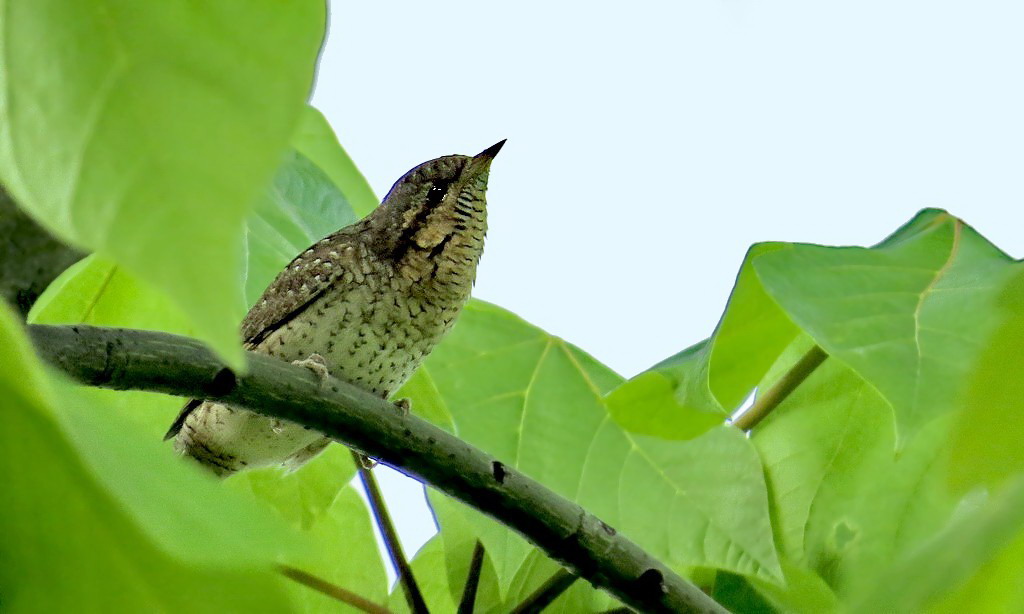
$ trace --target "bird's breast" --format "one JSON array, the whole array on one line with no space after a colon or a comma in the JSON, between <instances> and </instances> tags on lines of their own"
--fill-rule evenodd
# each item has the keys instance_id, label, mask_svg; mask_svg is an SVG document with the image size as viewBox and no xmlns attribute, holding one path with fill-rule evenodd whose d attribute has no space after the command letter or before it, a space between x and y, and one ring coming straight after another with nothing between
<instances>
[{"instance_id":1,"label":"bird's breast","mask_svg":"<svg viewBox=\"0 0 1024 614\"><path fill-rule=\"evenodd\" d=\"M368 275L362 284L329 289L304 310L265 338L255 350L289 361L302 360L315 353L324 356L332 375L385 397L403 384L422 360L450 328L461 305L447 300L433 300L373 275Z\"/></svg>"}]
</instances>

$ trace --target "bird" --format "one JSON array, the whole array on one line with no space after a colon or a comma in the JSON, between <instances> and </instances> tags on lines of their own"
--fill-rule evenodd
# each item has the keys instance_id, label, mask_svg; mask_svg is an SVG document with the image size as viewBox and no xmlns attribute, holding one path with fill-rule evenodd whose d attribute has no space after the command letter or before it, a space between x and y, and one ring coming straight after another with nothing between
<instances>
[{"instance_id":1,"label":"bird","mask_svg":"<svg viewBox=\"0 0 1024 614\"><path fill-rule=\"evenodd\" d=\"M402 175L371 215L318 241L293 259L258 299L241 323L241 336L245 349L311 368L322 375L329 374L386 399L402 385L450 329L470 296L487 231L486 194L491 163L504 144L504 139L474 156L450 155L424 162ZM222 478L246 469L276 466L295 471L326 448L333 440L308 427L217 402L193 398L185 405L164 438L174 440L174 449Z\"/></svg>"}]
</instances>

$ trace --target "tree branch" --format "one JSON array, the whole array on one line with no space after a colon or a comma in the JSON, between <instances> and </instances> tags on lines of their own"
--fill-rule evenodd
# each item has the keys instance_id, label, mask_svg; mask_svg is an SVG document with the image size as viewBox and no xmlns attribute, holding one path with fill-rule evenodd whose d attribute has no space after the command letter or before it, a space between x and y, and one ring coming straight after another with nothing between
<instances>
[{"instance_id":1,"label":"tree branch","mask_svg":"<svg viewBox=\"0 0 1024 614\"><path fill-rule=\"evenodd\" d=\"M352 455L369 501L372 512L382 535L386 548L395 568L410 610L414 614L428 614L429 611L406 557L377 481L369 468L363 465L364 460L357 452L353 451Z\"/></svg>"},{"instance_id":2,"label":"tree branch","mask_svg":"<svg viewBox=\"0 0 1024 614\"><path fill-rule=\"evenodd\" d=\"M18 207L1 185L0 188L0 258L0 300L5 299L16 308L23 317L27 316L32 305L43 291L61 272L84 256L82 252L57 240Z\"/></svg>"},{"instance_id":3,"label":"tree branch","mask_svg":"<svg viewBox=\"0 0 1024 614\"><path fill-rule=\"evenodd\" d=\"M187 397L204 398L248 408L263 414L304 424L423 481L516 530L565 567L642 612L692 612L725 614L726 610L694 586L593 515L516 470L432 424L399 410L396 406L361 389L330 377L325 383L304 368L260 354L248 353L248 373L236 374L198 340L159 332L79 326L31 326L27 327L41 357L82 383L109 388L148 390Z\"/></svg>"},{"instance_id":4,"label":"tree branch","mask_svg":"<svg viewBox=\"0 0 1024 614\"><path fill-rule=\"evenodd\" d=\"M733 421L733 425L743 430L749 430L755 427L807 378L829 356L820 346L815 345L788 371L747 410L741 414Z\"/></svg>"}]
</instances>

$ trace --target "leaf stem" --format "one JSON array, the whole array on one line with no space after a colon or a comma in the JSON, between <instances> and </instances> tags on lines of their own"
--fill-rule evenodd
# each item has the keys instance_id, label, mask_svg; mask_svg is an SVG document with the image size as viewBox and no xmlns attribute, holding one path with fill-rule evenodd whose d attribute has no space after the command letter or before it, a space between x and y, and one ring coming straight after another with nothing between
<instances>
[{"instance_id":1,"label":"leaf stem","mask_svg":"<svg viewBox=\"0 0 1024 614\"><path fill-rule=\"evenodd\" d=\"M342 602L369 614L393 614L390 610L348 590L299 569L285 565L279 565L278 570L281 574L290 579L336 600Z\"/></svg>"},{"instance_id":2,"label":"leaf stem","mask_svg":"<svg viewBox=\"0 0 1024 614\"><path fill-rule=\"evenodd\" d=\"M780 404L808 377L824 362L828 355L820 346L815 345L788 371L770 388L763 394L759 396L752 406L732 421L733 425L743 430L748 431L754 428Z\"/></svg>"},{"instance_id":3,"label":"leaf stem","mask_svg":"<svg viewBox=\"0 0 1024 614\"><path fill-rule=\"evenodd\" d=\"M521 602L516 608L512 610L512 614L538 614L556 599L576 581L577 576L564 569L560 569L535 591Z\"/></svg>"},{"instance_id":4,"label":"leaf stem","mask_svg":"<svg viewBox=\"0 0 1024 614\"><path fill-rule=\"evenodd\" d=\"M360 478L368 497L371 509L381 533L390 558L396 569L406 599L413 614L430 614L406 557L378 483L373 475L371 470L364 465L364 460L358 452L352 451L353 459L357 466Z\"/></svg>"},{"instance_id":5,"label":"leaf stem","mask_svg":"<svg viewBox=\"0 0 1024 614\"><path fill-rule=\"evenodd\" d=\"M483 544L478 540L475 545L473 551L469 569L457 613L460 614L473 614L475 607L475 602L484 560L484 556L485 552Z\"/></svg>"}]
</instances>

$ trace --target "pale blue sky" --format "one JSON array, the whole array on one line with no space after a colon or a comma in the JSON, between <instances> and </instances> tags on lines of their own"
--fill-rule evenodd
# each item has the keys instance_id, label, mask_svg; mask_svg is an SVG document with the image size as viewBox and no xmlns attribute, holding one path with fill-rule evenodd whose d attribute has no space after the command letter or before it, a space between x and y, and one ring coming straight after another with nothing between
<instances>
[{"instance_id":1,"label":"pale blue sky","mask_svg":"<svg viewBox=\"0 0 1024 614\"><path fill-rule=\"evenodd\" d=\"M712 333L748 245L765 239L861 245L875 243L923 207L946 207L1016 258L1024 255L1024 87L1022 83L1024 4L1007 1L847 1L733 0L602 2L332 1L331 29L313 99L380 196L409 167L442 154L476 152L502 138L510 139L493 166L489 193L490 231L475 293L580 346L627 377ZM428 534L423 527L405 530L411 548ZM411 527L422 514L416 512L402 523Z\"/></svg>"}]
</instances>

